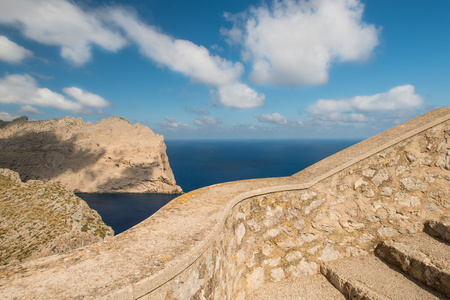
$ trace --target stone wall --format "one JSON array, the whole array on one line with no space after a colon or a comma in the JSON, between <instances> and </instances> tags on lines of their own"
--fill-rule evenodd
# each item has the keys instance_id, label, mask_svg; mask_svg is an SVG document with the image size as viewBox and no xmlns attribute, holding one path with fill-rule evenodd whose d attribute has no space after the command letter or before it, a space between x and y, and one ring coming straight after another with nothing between
<instances>
[{"instance_id":1,"label":"stone wall","mask_svg":"<svg viewBox=\"0 0 450 300\"><path fill-rule=\"evenodd\" d=\"M382 239L391 238L406 234L421 231L425 220L441 218L450 215L450 122L447 121L371 156L321 181L306 189L271 193L246 199L235 206L225 223L225 230L219 235L214 243L196 262L175 278L149 295L149 299L159 298L164 299L241 299L267 281L276 282L286 278L317 273L320 263L345 257L369 254Z\"/></svg>"},{"instance_id":2,"label":"stone wall","mask_svg":"<svg viewBox=\"0 0 450 300\"><path fill-rule=\"evenodd\" d=\"M242 299L265 282L275 282L291 277L317 273L320 262L372 252L379 240L422 230L424 220L441 218L450 215L450 108L443 108L401 125L332 156L290 177L262 179L219 184L185 194L175 199L153 216L135 227L114 238L111 244L99 246L94 254L89 249L70 255L21 266L20 271L0 268L0 274L12 274L0 279L0 298L25 298L32 295L36 298L57 298L116 299ZM61 286L56 278L80 279L75 285L69 279ZM51 273L44 283L41 277Z\"/></svg>"}]
</instances>

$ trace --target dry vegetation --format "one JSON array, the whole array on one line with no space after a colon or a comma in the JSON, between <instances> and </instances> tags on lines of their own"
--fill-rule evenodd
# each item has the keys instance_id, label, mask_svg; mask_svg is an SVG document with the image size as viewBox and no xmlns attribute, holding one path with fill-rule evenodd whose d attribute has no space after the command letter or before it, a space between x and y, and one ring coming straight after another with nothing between
<instances>
[{"instance_id":1,"label":"dry vegetation","mask_svg":"<svg viewBox=\"0 0 450 300\"><path fill-rule=\"evenodd\" d=\"M0 169L0 266L16 261L35 258L68 251L83 246L98 242L114 234L112 229L103 223L101 217L82 200L59 184L51 184L43 181L33 180L23 183L16 172L5 169Z\"/></svg>"}]
</instances>

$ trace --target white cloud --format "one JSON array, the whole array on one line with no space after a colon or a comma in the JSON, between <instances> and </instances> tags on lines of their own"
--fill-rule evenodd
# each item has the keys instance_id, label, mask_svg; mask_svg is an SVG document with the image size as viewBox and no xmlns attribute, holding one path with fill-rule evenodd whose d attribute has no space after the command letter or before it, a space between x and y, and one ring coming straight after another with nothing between
<instances>
[{"instance_id":1,"label":"white cloud","mask_svg":"<svg viewBox=\"0 0 450 300\"><path fill-rule=\"evenodd\" d=\"M75 87L72 87L68 88L64 88L62 91L76 100L80 103L86 106L101 108L104 107L108 107L112 105L110 102L95 94L87 92Z\"/></svg>"},{"instance_id":2,"label":"white cloud","mask_svg":"<svg viewBox=\"0 0 450 300\"><path fill-rule=\"evenodd\" d=\"M243 65L239 62L233 63L218 56L212 55L207 48L195 44L189 41L174 38L162 33L154 27L146 24L139 20L137 16L131 12L115 8L117 9L110 9L107 15L108 19L113 21L116 25L124 31L129 38L138 45L142 54L159 64L167 67L174 71L179 72L188 77L194 82L199 82L218 89L219 102L226 107L239 108L250 108L261 105L264 100L264 95L258 95L258 93L238 80L244 71ZM230 96L235 97L236 95L239 99L230 99ZM232 89L238 89L233 92Z\"/></svg>"},{"instance_id":3,"label":"white cloud","mask_svg":"<svg viewBox=\"0 0 450 300\"><path fill-rule=\"evenodd\" d=\"M235 80L240 77L243 72L243 67L241 63L232 63L218 56L212 56L206 47L199 46L187 40L175 39L167 35L162 33L154 27L145 24L141 21L133 13L120 9L111 9L109 12L109 18L125 31L126 35L138 45L142 54L147 57L152 59L156 62L164 65L175 71L180 72L196 81L214 86L218 86Z\"/></svg>"},{"instance_id":4,"label":"white cloud","mask_svg":"<svg viewBox=\"0 0 450 300\"><path fill-rule=\"evenodd\" d=\"M393 88L387 93L381 93L371 96L360 96L353 98L351 102L355 109L361 112L380 111L386 111L401 110L415 107L420 106L424 104L424 100L419 95L415 93L415 87L412 85L406 85Z\"/></svg>"},{"instance_id":5,"label":"white cloud","mask_svg":"<svg viewBox=\"0 0 450 300\"><path fill-rule=\"evenodd\" d=\"M13 64L20 63L26 58L33 55L34 54L30 51L21 46L20 46L13 42L8 39L7 37L0 35L0 60Z\"/></svg>"},{"instance_id":6,"label":"white cloud","mask_svg":"<svg viewBox=\"0 0 450 300\"><path fill-rule=\"evenodd\" d=\"M237 26L236 25L232 25L234 26L230 29L221 28L220 31L221 34L225 36L225 40L228 44L232 45L237 44L241 41L243 37L243 33L241 29Z\"/></svg>"},{"instance_id":7,"label":"white cloud","mask_svg":"<svg viewBox=\"0 0 450 300\"><path fill-rule=\"evenodd\" d=\"M271 114L267 114L259 115L255 114L254 117L256 117L260 122L271 123L281 125L286 125L288 124L288 120L280 114L278 113L275 113Z\"/></svg>"},{"instance_id":8,"label":"white cloud","mask_svg":"<svg viewBox=\"0 0 450 300\"><path fill-rule=\"evenodd\" d=\"M194 124L198 126L216 126L220 124L221 122L220 120L214 117L208 116L203 116L205 117L200 117L195 120L194 119Z\"/></svg>"},{"instance_id":9,"label":"white cloud","mask_svg":"<svg viewBox=\"0 0 450 300\"><path fill-rule=\"evenodd\" d=\"M161 126L164 127L168 128L170 130L181 129L190 127L189 126L189 125L185 123L178 122L175 118L166 116L165 119L165 121L161 123Z\"/></svg>"},{"instance_id":10,"label":"white cloud","mask_svg":"<svg viewBox=\"0 0 450 300\"><path fill-rule=\"evenodd\" d=\"M82 109L82 105L67 99L62 95L54 92L46 88L39 88L36 81L30 75L8 75L1 79L0 80L0 103L20 104L29 105L34 105L46 107L52 107L64 110L78 111Z\"/></svg>"},{"instance_id":11,"label":"white cloud","mask_svg":"<svg viewBox=\"0 0 450 300\"><path fill-rule=\"evenodd\" d=\"M1 111L0 112L0 120L7 121L11 121L19 117L18 115L13 114Z\"/></svg>"},{"instance_id":12,"label":"white cloud","mask_svg":"<svg viewBox=\"0 0 450 300\"><path fill-rule=\"evenodd\" d=\"M339 122L365 122L369 120L367 113L394 111L403 111L412 109L423 105L424 101L421 96L415 93L415 87L411 85L405 85L392 88L390 91L369 96L357 96L352 98L342 99L323 99L319 100L309 108L305 109L306 112L312 115L317 119L324 121Z\"/></svg>"},{"instance_id":13,"label":"white cloud","mask_svg":"<svg viewBox=\"0 0 450 300\"><path fill-rule=\"evenodd\" d=\"M218 97L221 104L226 107L231 108L241 109L258 107L264 105L265 95L263 94L258 94L257 92L246 85L238 82L218 87Z\"/></svg>"},{"instance_id":14,"label":"white cloud","mask_svg":"<svg viewBox=\"0 0 450 300\"><path fill-rule=\"evenodd\" d=\"M34 114L43 114L45 113L36 108L30 105L23 105L25 106L21 106L19 111L17 112L22 113L29 114L27 113Z\"/></svg>"},{"instance_id":15,"label":"white cloud","mask_svg":"<svg viewBox=\"0 0 450 300\"><path fill-rule=\"evenodd\" d=\"M162 33L154 27L146 24L139 19L136 14L123 8L104 7L100 9L88 11L83 10L81 6L67 0L0 0L0 24L7 24L17 27L24 36L43 44L61 47L61 56L79 65L85 63L91 59L92 53L91 49L94 44L110 51L117 51L128 43L127 39L138 46L142 55L153 60L159 65L167 67L188 77L193 82L198 82L220 90L232 85L237 86L241 89L245 88L248 99L241 98L239 102L246 102L238 107L253 108L255 91L238 80L245 70L241 62L234 63L216 55L212 55L207 48L195 44L187 40L177 39ZM84 95L79 97L79 102L88 101L89 105L103 102ZM218 99L226 107L230 99ZM78 92L72 90L68 92L78 96ZM218 91L219 98L224 93Z\"/></svg>"},{"instance_id":16,"label":"white cloud","mask_svg":"<svg viewBox=\"0 0 450 300\"><path fill-rule=\"evenodd\" d=\"M95 113L84 106L99 107L99 99L105 99L93 94L84 92L80 90L80 95L88 95L87 99L81 99L85 102L77 102L69 100L63 95L52 91L47 88L39 88L36 80L27 74L23 75L14 74L16 75L7 75L3 78L0 78L0 103L9 104L25 105L24 108L30 109L30 105L45 107L51 107L63 110L69 110L77 113L90 114ZM72 88L66 88L63 90L68 90L73 92Z\"/></svg>"},{"instance_id":17,"label":"white cloud","mask_svg":"<svg viewBox=\"0 0 450 300\"><path fill-rule=\"evenodd\" d=\"M345 122L367 122L368 118L362 114L353 113L349 114L332 113L328 113L330 114L316 115L316 119L321 120L319 121L334 122L340 123Z\"/></svg>"},{"instance_id":18,"label":"white cloud","mask_svg":"<svg viewBox=\"0 0 450 300\"><path fill-rule=\"evenodd\" d=\"M91 59L91 46L95 44L109 51L115 51L126 45L126 40L119 34L108 28L98 20L96 13L84 12L81 8L66 0L0 0L0 23L16 26L26 37L43 44L61 47L61 56L70 60L76 64L83 64Z\"/></svg>"},{"instance_id":19,"label":"white cloud","mask_svg":"<svg viewBox=\"0 0 450 300\"><path fill-rule=\"evenodd\" d=\"M270 8L266 6L251 9L247 14L241 14L241 22L235 20L232 29L227 32L222 30L228 40L236 42L240 38L240 42L243 47L243 58L251 61L253 65L253 70L250 77L253 82L259 84L270 83L281 86L318 85L326 83L328 79L328 70L333 62L362 61L367 59L379 42L378 37L379 30L373 25L369 25L362 22L362 14L365 6L357 0L281 0L274 2Z\"/></svg>"}]
</instances>

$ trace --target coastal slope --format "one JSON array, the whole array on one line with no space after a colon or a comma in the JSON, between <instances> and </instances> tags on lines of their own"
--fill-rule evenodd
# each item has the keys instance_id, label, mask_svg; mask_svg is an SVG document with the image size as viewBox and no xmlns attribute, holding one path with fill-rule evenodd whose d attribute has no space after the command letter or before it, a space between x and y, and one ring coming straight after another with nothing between
<instances>
[{"instance_id":1,"label":"coastal slope","mask_svg":"<svg viewBox=\"0 0 450 300\"><path fill-rule=\"evenodd\" d=\"M113 230L103 222L101 218L95 210L89 208L86 202L79 198L59 184L33 180L23 183L17 173L7 169L0 169L0 265L47 256L52 254L68 252L73 249L103 241L105 239L114 235Z\"/></svg>"},{"instance_id":2,"label":"coastal slope","mask_svg":"<svg viewBox=\"0 0 450 300\"><path fill-rule=\"evenodd\" d=\"M68 189L76 192L99 193L182 193L181 188L176 185L175 179L166 154L166 147L163 136L153 133L148 127L138 124L133 125L126 120L119 117L103 119L94 124L86 123L80 118L67 117L42 121L29 121L25 116L10 122L1 122L0 127L0 167L10 169L19 173L23 180L40 180L52 182L59 182Z\"/></svg>"}]
</instances>

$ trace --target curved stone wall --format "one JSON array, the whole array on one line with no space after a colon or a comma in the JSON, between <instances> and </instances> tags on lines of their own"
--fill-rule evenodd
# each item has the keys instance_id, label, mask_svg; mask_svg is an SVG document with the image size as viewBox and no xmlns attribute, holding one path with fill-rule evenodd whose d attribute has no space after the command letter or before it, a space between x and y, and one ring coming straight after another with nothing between
<instances>
[{"instance_id":1,"label":"curved stone wall","mask_svg":"<svg viewBox=\"0 0 450 300\"><path fill-rule=\"evenodd\" d=\"M0 268L0 298L52 298L177 299L241 299L266 281L278 281L284 278L317 273L320 262L370 252L379 240L421 230L424 219L438 219L450 213L450 108L442 108L405 123L332 156L290 177L240 181L221 184L194 191L176 198L153 216L135 227L115 237L112 242L81 249L72 253Z\"/></svg>"}]
</instances>

